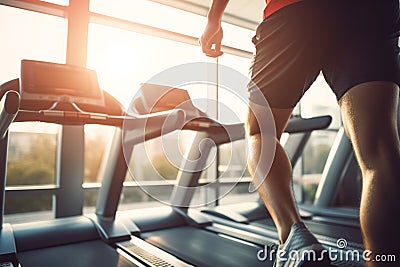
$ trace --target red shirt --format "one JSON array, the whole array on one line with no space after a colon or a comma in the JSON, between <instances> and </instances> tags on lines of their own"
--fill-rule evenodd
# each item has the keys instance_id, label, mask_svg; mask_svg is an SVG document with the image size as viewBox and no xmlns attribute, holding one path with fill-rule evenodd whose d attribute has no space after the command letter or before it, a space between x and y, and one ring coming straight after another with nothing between
<instances>
[{"instance_id":1,"label":"red shirt","mask_svg":"<svg viewBox=\"0 0 400 267\"><path fill-rule=\"evenodd\" d=\"M265 9L264 10L264 19L266 18L275 12L286 6L297 2L301 1L303 0L266 0L267 5Z\"/></svg>"}]
</instances>

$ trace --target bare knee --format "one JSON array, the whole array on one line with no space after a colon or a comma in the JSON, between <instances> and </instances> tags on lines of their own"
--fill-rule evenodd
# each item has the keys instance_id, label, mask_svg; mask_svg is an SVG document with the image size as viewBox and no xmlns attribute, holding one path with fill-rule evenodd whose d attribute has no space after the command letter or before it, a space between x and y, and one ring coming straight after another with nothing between
<instances>
[{"instance_id":1,"label":"bare knee","mask_svg":"<svg viewBox=\"0 0 400 267\"><path fill-rule=\"evenodd\" d=\"M251 108L249 108L248 111L245 125L245 129L246 135L248 138L254 136L260 135L260 128L256 117Z\"/></svg>"},{"instance_id":2,"label":"bare knee","mask_svg":"<svg viewBox=\"0 0 400 267\"><path fill-rule=\"evenodd\" d=\"M399 138L397 126L397 120L399 89L396 84L389 82L370 82L358 85L349 90L341 99L340 104L344 126L353 146L359 164L363 172L369 171L373 171L385 168L389 171L395 169L399 165L400 151Z\"/></svg>"},{"instance_id":3,"label":"bare knee","mask_svg":"<svg viewBox=\"0 0 400 267\"><path fill-rule=\"evenodd\" d=\"M358 120L345 123L346 132L353 146L354 151L362 172L364 173L369 172L373 172L385 170L385 172L390 173L390 172L394 173L399 171L400 161L400 146L397 128L393 123L383 120L374 124L374 122L362 122Z\"/></svg>"},{"instance_id":4,"label":"bare knee","mask_svg":"<svg viewBox=\"0 0 400 267\"><path fill-rule=\"evenodd\" d=\"M399 147L394 144L396 143L390 143L386 141L375 141L377 142L371 141L373 142L364 144L362 148L358 148L358 156L361 164L367 169L374 169L378 166L388 165L385 167L394 166L398 169L400 157Z\"/></svg>"},{"instance_id":5,"label":"bare knee","mask_svg":"<svg viewBox=\"0 0 400 267\"><path fill-rule=\"evenodd\" d=\"M394 126L389 123L383 123L375 128L372 124L369 127L361 123L357 125L345 125L347 134L352 144L359 165L363 173L380 171L384 170L389 173L392 172L398 172L400 164L400 145L397 130Z\"/></svg>"}]
</instances>

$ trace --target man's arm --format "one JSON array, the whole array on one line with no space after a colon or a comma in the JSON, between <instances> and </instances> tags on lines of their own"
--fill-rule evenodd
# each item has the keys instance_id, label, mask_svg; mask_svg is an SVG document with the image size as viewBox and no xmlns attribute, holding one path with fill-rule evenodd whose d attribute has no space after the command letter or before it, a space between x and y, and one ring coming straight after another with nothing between
<instances>
[{"instance_id":1,"label":"man's arm","mask_svg":"<svg viewBox=\"0 0 400 267\"><path fill-rule=\"evenodd\" d=\"M202 47L202 51L208 56L213 57L217 57L223 54L221 50L221 44L223 33L221 26L221 22L223 13L229 1L230 0L213 0L212 5L208 13L208 22L202 36L199 41L200 46Z\"/></svg>"}]
</instances>

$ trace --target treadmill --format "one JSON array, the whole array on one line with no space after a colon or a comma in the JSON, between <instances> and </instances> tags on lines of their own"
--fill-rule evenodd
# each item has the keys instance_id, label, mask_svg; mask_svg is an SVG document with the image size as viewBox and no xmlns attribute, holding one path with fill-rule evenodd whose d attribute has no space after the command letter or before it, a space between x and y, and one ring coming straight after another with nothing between
<instances>
[{"instance_id":1,"label":"treadmill","mask_svg":"<svg viewBox=\"0 0 400 267\"><path fill-rule=\"evenodd\" d=\"M155 88L149 87L142 89L141 98L134 102L138 113L143 114L151 113L151 107L159 111L165 101L153 96L165 97L169 99L184 99L189 116L183 128L198 131L182 164L177 178L178 182L171 197L171 205L162 209L158 208L138 210L117 213L117 219L132 222L138 227L137 232L130 232L139 238L172 254L179 258L196 266L273 266L274 260L274 255L261 259L257 258L264 249L276 249L277 243L276 229L264 229L260 232L238 228L242 224L241 220L247 220L244 215L232 212L221 216L210 216L210 212L188 208L199 182L201 171L189 171L193 170L201 170L208 160L200 155L206 155L211 151L211 146L201 146L202 140L209 138L219 145L244 138L244 127L243 123L227 125L223 125L213 120L204 117L204 113L194 110L187 93L178 88L161 88L157 85ZM302 133L299 138L293 139L289 142L300 144L291 152L293 158L298 158L304 145L312 130L326 128L330 123L332 117L325 116L317 118L309 119L294 118L290 120L286 130L291 133ZM266 218L265 209L263 211L259 202L253 210L247 213L251 216L258 216L260 212ZM150 101L154 101L153 106L145 103ZM176 103L172 105L181 108ZM179 95L173 97L174 93ZM261 227L252 227L256 229Z\"/></svg>"},{"instance_id":2,"label":"treadmill","mask_svg":"<svg viewBox=\"0 0 400 267\"><path fill-rule=\"evenodd\" d=\"M110 175L109 180L123 180L127 167L121 159L122 155L121 129L125 122L127 135L125 141L126 149L132 149L136 143L151 139L161 134L160 127L168 118L168 126L163 128L163 133L167 133L181 127L184 117L183 112L178 110L155 113L150 115L136 117L126 113L122 105L113 97L98 87L96 72L90 70L70 65L28 60L23 60L21 64L21 77L10 81L0 86L1 111L0 116L0 156L1 160L0 175L1 208L0 221L0 265L9 267L66 266L104 266L108 267L149 266L166 266L155 262L151 264L141 261L115 246L115 242L129 242L131 235L125 226L111 218L107 218L94 214L86 216L72 216L46 221L15 224L11 225L3 223L4 203L8 137L8 127L13 122L21 122L36 121L66 125L75 125L96 124L107 125L116 127L116 133L114 137L114 149L111 153L116 154L115 160L108 163L104 175ZM171 255L166 255L170 262L174 262L176 266L189 266ZM112 202L105 203L100 201L98 207L114 205ZM75 201L72 195L68 201Z\"/></svg>"}]
</instances>

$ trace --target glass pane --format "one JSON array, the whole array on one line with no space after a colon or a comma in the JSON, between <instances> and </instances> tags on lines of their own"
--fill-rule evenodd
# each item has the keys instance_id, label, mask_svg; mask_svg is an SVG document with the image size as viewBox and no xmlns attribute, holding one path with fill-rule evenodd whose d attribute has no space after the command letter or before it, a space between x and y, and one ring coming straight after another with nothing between
<instances>
[{"instance_id":1,"label":"glass pane","mask_svg":"<svg viewBox=\"0 0 400 267\"><path fill-rule=\"evenodd\" d=\"M232 143L221 145L219 151L219 174L222 179L227 178L232 178L249 177L250 175L247 169L247 149L245 140L240 140Z\"/></svg>"},{"instance_id":2,"label":"glass pane","mask_svg":"<svg viewBox=\"0 0 400 267\"><path fill-rule=\"evenodd\" d=\"M85 156L84 179L84 183L92 183L101 182L101 177L98 177L98 173L100 169L104 156L112 140L115 128L114 127L98 125L85 125Z\"/></svg>"},{"instance_id":3,"label":"glass pane","mask_svg":"<svg viewBox=\"0 0 400 267\"><path fill-rule=\"evenodd\" d=\"M158 200L167 201L170 196L169 194L170 190L164 190L164 187L156 188L151 191L155 194L151 197L145 193L138 187L124 187L121 196L118 209L119 211L136 209L140 208L144 208L160 206L162 205Z\"/></svg>"},{"instance_id":4,"label":"glass pane","mask_svg":"<svg viewBox=\"0 0 400 267\"><path fill-rule=\"evenodd\" d=\"M244 184L239 184L234 188L227 194L222 198L220 198L219 203L220 205L238 203L248 202L257 201L259 197L258 193L257 192L249 193L249 184L247 183L242 183ZM229 186L221 186L223 191L225 187L231 187Z\"/></svg>"},{"instance_id":5,"label":"glass pane","mask_svg":"<svg viewBox=\"0 0 400 267\"><path fill-rule=\"evenodd\" d=\"M196 190L191 202L190 207L214 206L217 198L218 200L218 204L221 205L239 203L257 201L259 196L257 192L249 193L249 183L241 183L233 187L229 183L228 185L220 184L218 185L214 184L214 187L210 186L206 187L202 187ZM219 196L220 197L216 198L216 192L219 192ZM216 190L217 185L218 189Z\"/></svg>"},{"instance_id":6,"label":"glass pane","mask_svg":"<svg viewBox=\"0 0 400 267\"><path fill-rule=\"evenodd\" d=\"M191 208L196 208L206 206L210 204L211 205L213 204L216 198L215 197L215 191L214 191L209 188L210 189L206 189L205 187L201 187L197 189L194 194L191 202L190 205ZM210 198L212 199L208 201L207 196L211 194Z\"/></svg>"},{"instance_id":7,"label":"glass pane","mask_svg":"<svg viewBox=\"0 0 400 267\"><path fill-rule=\"evenodd\" d=\"M206 17L164 5L146 0L138 0L134 1L128 0L121 0L113 1L112 6L108 0L90 0L90 11L102 14L159 28L199 38L203 32L207 21ZM249 51L253 51L253 45L250 41L254 35L254 31L249 30L232 25L227 23L223 23L224 37L223 44Z\"/></svg>"},{"instance_id":8,"label":"glass pane","mask_svg":"<svg viewBox=\"0 0 400 267\"><path fill-rule=\"evenodd\" d=\"M136 145L133 151L129 167L130 174L127 178L127 181L132 181L132 176L134 180L142 182L147 181L174 180L176 179L183 156L190 147L189 146L192 135L193 132L185 131L181 132L174 132L159 138L147 141L142 144ZM180 150L177 149L177 142L179 142L179 146ZM168 153L164 152L168 150Z\"/></svg>"},{"instance_id":9,"label":"glass pane","mask_svg":"<svg viewBox=\"0 0 400 267\"><path fill-rule=\"evenodd\" d=\"M252 39L255 34L255 31L250 30L243 28L227 23L223 22L222 25L223 32L224 36L223 37L222 44L227 46L234 47L247 51L252 52L254 49L254 44L252 43Z\"/></svg>"},{"instance_id":10,"label":"glass pane","mask_svg":"<svg viewBox=\"0 0 400 267\"><path fill-rule=\"evenodd\" d=\"M304 149L303 154L303 163L302 161L303 169L303 175L314 174L321 174L322 172L327 158L331 147L335 139L337 133L333 131L316 131L312 133L312 134L310 139Z\"/></svg>"},{"instance_id":11,"label":"glass pane","mask_svg":"<svg viewBox=\"0 0 400 267\"><path fill-rule=\"evenodd\" d=\"M314 83L303 97L298 106L302 117L312 117L324 115L328 115L332 116L332 123L327 130L321 130L313 132L310 139L305 147L301 157L294 168L294 181L293 185L297 201L307 203L313 203L316 191L330 150L337 134L337 130L341 127L341 120L339 107L337 103L336 98L329 86L325 81L322 75L319 75Z\"/></svg>"},{"instance_id":12,"label":"glass pane","mask_svg":"<svg viewBox=\"0 0 400 267\"><path fill-rule=\"evenodd\" d=\"M303 200L308 203L312 203L314 200L316 190L321 179L322 172L324 168L326 160L327 160L329 153L337 134L335 131L316 131L311 134L311 137L304 149L302 157L298 163L301 164L302 171L302 175L299 177L294 176L294 181L299 184L303 185Z\"/></svg>"},{"instance_id":13,"label":"glass pane","mask_svg":"<svg viewBox=\"0 0 400 267\"><path fill-rule=\"evenodd\" d=\"M19 196L8 196L6 192L5 203L5 214L4 218L6 223L20 223L36 221L42 221L48 219L53 219L54 217L52 209L52 204L53 196L50 194L40 194Z\"/></svg>"},{"instance_id":14,"label":"glass pane","mask_svg":"<svg viewBox=\"0 0 400 267\"><path fill-rule=\"evenodd\" d=\"M144 83L152 77L160 72L172 67L186 63L202 61L206 59L202 54L199 47L127 31L105 26L98 25L91 23L89 29L88 60L88 67L97 71L100 85L103 89L108 91L124 105L128 105L137 91L140 83ZM207 94L207 89L201 90L198 89L191 91L196 93L196 96L206 98Z\"/></svg>"},{"instance_id":15,"label":"glass pane","mask_svg":"<svg viewBox=\"0 0 400 267\"><path fill-rule=\"evenodd\" d=\"M129 181L135 180L140 182L147 181L155 181L162 180L165 176L165 179L170 179L175 176L177 172L174 167L169 164L161 150L157 148L162 145L160 139L156 139L149 141L147 145L143 144L136 145L133 152L129 166L129 170L130 174L128 174L126 180ZM146 151L148 146L149 152ZM152 144L154 144L154 148L152 148Z\"/></svg>"},{"instance_id":16,"label":"glass pane","mask_svg":"<svg viewBox=\"0 0 400 267\"><path fill-rule=\"evenodd\" d=\"M325 81L322 75L319 75L315 82L311 87L305 94L301 100L300 104L301 108L301 117L311 117L315 116L328 115L332 116L332 122L328 129L338 129L342 125L341 121L340 110L336 100L336 96L334 94L331 90L329 86Z\"/></svg>"},{"instance_id":17,"label":"glass pane","mask_svg":"<svg viewBox=\"0 0 400 267\"><path fill-rule=\"evenodd\" d=\"M57 148L58 134L61 128L60 125L39 123L15 123L11 125L9 139L8 155L6 181L6 186L37 185L56 184L56 168Z\"/></svg>"},{"instance_id":18,"label":"glass pane","mask_svg":"<svg viewBox=\"0 0 400 267\"><path fill-rule=\"evenodd\" d=\"M69 4L69 0L42 0L40 1L45 2L52 3L64 6L68 6Z\"/></svg>"},{"instance_id":19,"label":"glass pane","mask_svg":"<svg viewBox=\"0 0 400 267\"><path fill-rule=\"evenodd\" d=\"M251 59L243 58L231 55L225 54L219 58L220 69L219 70L219 80L220 84L218 101L219 105L219 120L225 123L244 123L246 119L247 109L247 84L249 80L248 73ZM221 181L228 180L232 182L236 182L240 181L242 177L249 177L250 175L247 169L247 144L244 139L232 143L224 144L219 147L219 159L218 174ZM248 188L250 186L241 184L221 185L219 189L220 199L219 204L231 203L235 201L241 202L245 200L251 201L256 194L250 194ZM237 76L240 82L236 83L237 87L233 88L228 88L224 85L230 84L231 76L224 73L224 66L232 69L237 72Z\"/></svg>"},{"instance_id":20,"label":"glass pane","mask_svg":"<svg viewBox=\"0 0 400 267\"><path fill-rule=\"evenodd\" d=\"M304 149L302 156L299 160L294 168L294 187L301 191L302 196L298 196L298 201L308 203L313 203L316 191L316 190L321 179L322 172L331 148L336 137L337 132L333 131L314 131L312 134L310 139Z\"/></svg>"},{"instance_id":21,"label":"glass pane","mask_svg":"<svg viewBox=\"0 0 400 267\"><path fill-rule=\"evenodd\" d=\"M162 142L160 137L135 146L129 166L129 170L125 180L138 182L139 185L143 187L142 193L146 194L149 201L150 199L168 203L175 183L185 154L190 148L191 140L194 132L190 131L179 131L164 136ZM200 177L201 180L207 179L209 164L208 162ZM210 153L208 161L215 156L215 153ZM144 201L145 197L141 197L139 201ZM179 151L177 148L177 141L179 147Z\"/></svg>"},{"instance_id":22,"label":"glass pane","mask_svg":"<svg viewBox=\"0 0 400 267\"><path fill-rule=\"evenodd\" d=\"M147 0L114 0L111 5L109 0L90 0L90 11L130 21L132 21L151 26L185 34L192 36L200 36L204 27L206 21L205 17L177 9Z\"/></svg>"},{"instance_id":23,"label":"glass pane","mask_svg":"<svg viewBox=\"0 0 400 267\"><path fill-rule=\"evenodd\" d=\"M96 206L98 195L99 190L97 189L92 189L88 190L85 190L84 193L84 203L83 212L84 214L88 214L95 213Z\"/></svg>"},{"instance_id":24,"label":"glass pane","mask_svg":"<svg viewBox=\"0 0 400 267\"><path fill-rule=\"evenodd\" d=\"M84 183L83 187L87 190L84 191L84 208L83 213L94 213L95 211L98 194L98 188L100 185L102 177L98 176L104 160L106 160L107 152L111 143L115 129L114 127L101 125L84 125L85 137L85 156L84 179Z\"/></svg>"},{"instance_id":25,"label":"glass pane","mask_svg":"<svg viewBox=\"0 0 400 267\"><path fill-rule=\"evenodd\" d=\"M251 59L225 54L223 54L219 59L219 81L220 85L219 90L219 97L218 101L219 105L219 120L225 123L236 123L245 121L247 112L247 84L249 80L248 73L251 61ZM234 72L237 76L235 79L237 79L236 87L232 88L227 88L227 85L232 84L231 80L235 77L230 76L231 70L229 73L225 73L226 66Z\"/></svg>"},{"instance_id":26,"label":"glass pane","mask_svg":"<svg viewBox=\"0 0 400 267\"><path fill-rule=\"evenodd\" d=\"M0 53L1 62L0 63L0 84L19 77L20 75L20 60L25 59L40 60L61 63L65 63L66 56L67 20L57 17L0 5L0 36L6 37L7 41L2 42Z\"/></svg>"}]
</instances>

